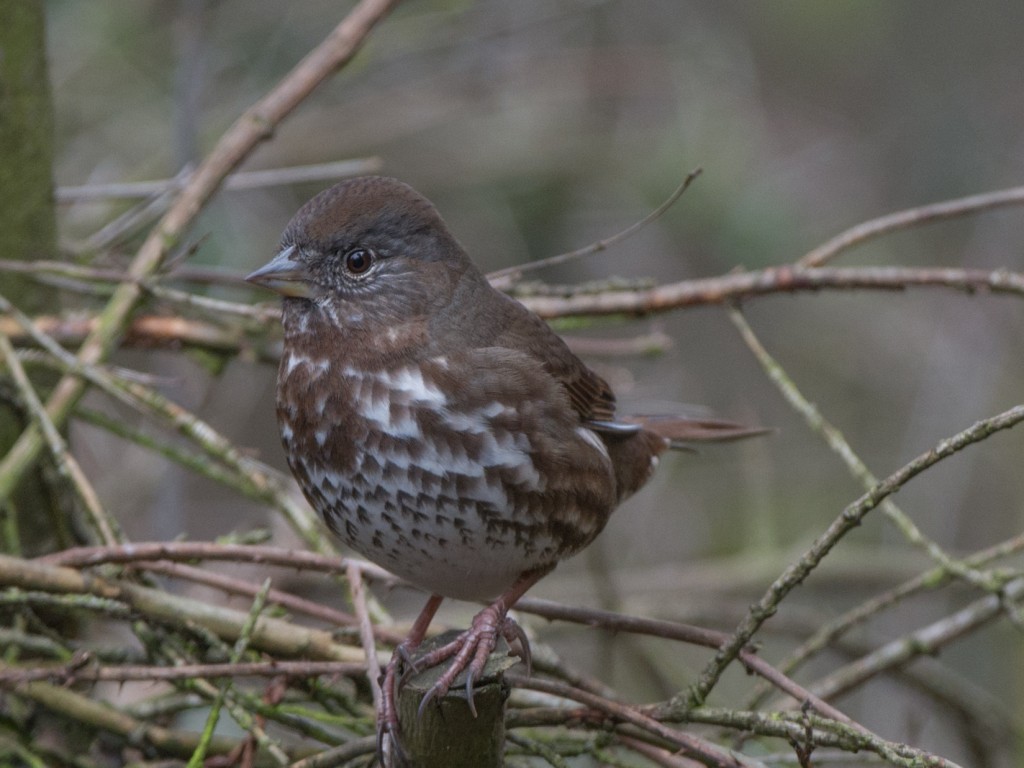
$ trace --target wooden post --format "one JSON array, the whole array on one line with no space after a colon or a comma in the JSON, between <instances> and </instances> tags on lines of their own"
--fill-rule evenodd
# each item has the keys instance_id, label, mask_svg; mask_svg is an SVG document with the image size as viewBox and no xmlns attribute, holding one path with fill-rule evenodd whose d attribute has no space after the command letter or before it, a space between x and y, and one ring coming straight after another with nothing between
<instances>
[{"instance_id":1,"label":"wooden post","mask_svg":"<svg viewBox=\"0 0 1024 768\"><path fill-rule=\"evenodd\" d=\"M410 768L501 768L503 764L505 706L510 690L503 677L505 671L520 661L509 656L507 643L500 639L498 647L488 660L484 672L474 686L474 700L478 716L474 718L467 703L464 674L460 676L445 696L427 704L421 717L418 712L422 698L446 668L446 664L425 670L406 681L399 694L400 741ZM459 633L455 630L425 642L420 652L426 652L454 639Z\"/></svg>"}]
</instances>

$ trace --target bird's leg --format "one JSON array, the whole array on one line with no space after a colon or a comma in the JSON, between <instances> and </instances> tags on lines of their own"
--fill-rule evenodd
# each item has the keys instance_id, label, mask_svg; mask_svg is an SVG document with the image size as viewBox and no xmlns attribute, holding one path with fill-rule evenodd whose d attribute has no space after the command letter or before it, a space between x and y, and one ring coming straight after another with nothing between
<instances>
[{"instance_id":1,"label":"bird's leg","mask_svg":"<svg viewBox=\"0 0 1024 768\"><path fill-rule=\"evenodd\" d=\"M404 676L399 677L398 672L399 666L403 663L415 669L415 665L412 660L412 654L423 641L430 624L443 600L442 596L434 594L430 597L413 624L405 639L397 646L385 668L381 681L381 708L378 714L378 741L377 748L379 761L384 765L383 747L385 738L390 737L391 746L400 752L401 750L397 737L399 726L396 700L399 686Z\"/></svg>"},{"instance_id":2,"label":"bird's leg","mask_svg":"<svg viewBox=\"0 0 1024 768\"><path fill-rule=\"evenodd\" d=\"M462 672L466 670L466 694L469 707L475 718L476 714L473 693L473 685L484 669L488 658L495 648L499 633L511 643L518 640L522 648L521 655L529 668L530 654L528 642L524 632L507 614L521 596L552 569L553 565L524 573L510 588L475 616L469 629L462 633L454 640L417 659L417 667L429 668L451 659L448 668L427 692L421 701L419 708L421 713L429 702L445 695L454 681Z\"/></svg>"}]
</instances>

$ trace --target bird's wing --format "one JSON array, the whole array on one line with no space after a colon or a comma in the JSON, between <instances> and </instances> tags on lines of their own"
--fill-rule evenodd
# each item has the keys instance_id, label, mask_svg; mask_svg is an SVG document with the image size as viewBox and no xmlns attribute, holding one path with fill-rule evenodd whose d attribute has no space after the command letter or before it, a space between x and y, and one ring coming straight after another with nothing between
<instances>
[{"instance_id":1,"label":"bird's wing","mask_svg":"<svg viewBox=\"0 0 1024 768\"><path fill-rule=\"evenodd\" d=\"M558 335L542 320L516 302L522 311L515 313L514 320L507 325L495 340L496 344L524 352L540 362L546 372L555 378L568 394L570 402L582 421L615 422L615 396L610 386L575 355Z\"/></svg>"},{"instance_id":2,"label":"bird's wing","mask_svg":"<svg viewBox=\"0 0 1024 768\"><path fill-rule=\"evenodd\" d=\"M572 355L572 361L559 371L555 366L545 366L562 384L569 394L571 403L582 419L588 421L603 421L612 422L615 418L615 397L609 385L588 367Z\"/></svg>"}]
</instances>

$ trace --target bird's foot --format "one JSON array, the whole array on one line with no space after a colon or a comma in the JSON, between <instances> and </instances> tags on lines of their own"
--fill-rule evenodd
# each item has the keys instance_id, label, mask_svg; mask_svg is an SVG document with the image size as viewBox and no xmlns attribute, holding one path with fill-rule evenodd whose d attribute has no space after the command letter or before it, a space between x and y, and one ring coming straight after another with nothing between
<instances>
[{"instance_id":1,"label":"bird's foot","mask_svg":"<svg viewBox=\"0 0 1024 768\"><path fill-rule=\"evenodd\" d=\"M378 757L385 766L385 746L389 748L393 763L404 766L408 761L399 739L398 691L410 675L451 660L449 667L428 690L419 704L418 712L421 717L427 703L444 696L461 673L466 672L465 685L468 705L473 716L477 716L472 687L484 672L488 658L495 648L499 634L526 664L528 675L531 670L530 646L525 632L507 615L508 611L528 589L553 568L553 564L523 573L510 588L474 617L470 628L448 643L413 658L413 654L423 641L427 629L443 598L433 594L416 620L405 641L397 646L381 678L382 695L378 723Z\"/></svg>"},{"instance_id":2,"label":"bird's foot","mask_svg":"<svg viewBox=\"0 0 1024 768\"><path fill-rule=\"evenodd\" d=\"M495 649L499 635L505 638L511 647L518 648L512 652L522 658L529 674L531 663L530 647L525 633L517 623L506 615L507 609L497 603L485 608L474 617L470 628L448 643L432 650L416 659L413 668L414 672L436 666L450 659L449 666L422 698L418 710L421 716L429 702L444 697L451 686L461 674L465 671L465 690L468 705L473 716L477 716L473 691L474 685L484 671L489 656Z\"/></svg>"},{"instance_id":3,"label":"bird's foot","mask_svg":"<svg viewBox=\"0 0 1024 768\"><path fill-rule=\"evenodd\" d=\"M414 653L420 644L407 640L396 647L380 678L381 704L377 720L377 754L380 765L405 766L411 764L401 742L398 709L398 699L402 688L411 677L451 659L451 664L424 696L419 706L421 717L427 702L442 698L456 679L465 671L467 700L473 716L477 715L472 688L480 678L489 657L494 650L499 635L505 639L510 648L509 655L519 656L526 665L528 675L531 669L531 657L528 639L521 627L511 618L499 615L496 610L485 609L483 618L478 614L470 628L450 641L415 658Z\"/></svg>"}]
</instances>

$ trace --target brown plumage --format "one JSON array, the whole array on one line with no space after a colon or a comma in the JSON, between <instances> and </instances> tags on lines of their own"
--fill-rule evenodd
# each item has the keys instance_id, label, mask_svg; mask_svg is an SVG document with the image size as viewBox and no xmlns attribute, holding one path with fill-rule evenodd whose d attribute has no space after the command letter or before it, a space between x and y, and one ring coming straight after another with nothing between
<instances>
[{"instance_id":1,"label":"brown plumage","mask_svg":"<svg viewBox=\"0 0 1024 768\"><path fill-rule=\"evenodd\" d=\"M616 506L648 480L661 453L679 440L741 436L747 432L733 424L654 417L618 418L610 386L578 359L549 327L516 301L493 289L456 241L433 206L410 187L392 179L369 177L343 182L318 195L301 208L285 230L278 256L248 279L284 294L284 352L279 370L277 408L287 460L308 500L344 542L376 563L437 595L467 599L498 599L475 620L472 628L440 658L456 657L435 693L442 693L462 668L476 666L493 648L495 631L512 632L505 613L524 591L561 560L581 550L598 535ZM432 599L418 626L424 630L440 599ZM389 665L386 692L392 694L397 658ZM409 651L423 639L421 630L405 644ZM384 713L384 727L394 729L393 712Z\"/></svg>"}]
</instances>

